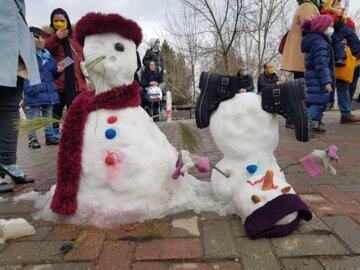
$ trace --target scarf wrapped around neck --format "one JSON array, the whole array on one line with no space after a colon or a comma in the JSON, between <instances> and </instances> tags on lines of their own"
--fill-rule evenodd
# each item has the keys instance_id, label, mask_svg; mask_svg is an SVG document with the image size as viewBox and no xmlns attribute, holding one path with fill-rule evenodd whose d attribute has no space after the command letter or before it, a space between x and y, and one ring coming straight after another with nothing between
<instances>
[{"instance_id":1,"label":"scarf wrapped around neck","mask_svg":"<svg viewBox=\"0 0 360 270\"><path fill-rule=\"evenodd\" d=\"M45 49L40 50L42 51L36 51L37 56L41 59L43 67L47 62L49 62L51 58L51 54Z\"/></svg>"}]
</instances>

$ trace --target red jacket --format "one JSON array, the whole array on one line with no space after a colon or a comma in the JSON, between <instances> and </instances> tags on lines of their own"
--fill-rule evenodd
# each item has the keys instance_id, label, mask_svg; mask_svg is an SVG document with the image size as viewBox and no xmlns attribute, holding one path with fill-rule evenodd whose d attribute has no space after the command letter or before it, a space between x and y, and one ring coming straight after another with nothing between
<instances>
[{"instance_id":1,"label":"red jacket","mask_svg":"<svg viewBox=\"0 0 360 270\"><path fill-rule=\"evenodd\" d=\"M335 25L340 19L340 18L337 14L333 13L332 13L326 9L324 8L322 8L320 12L321 14L325 14L331 16L333 19ZM346 24L351 28L354 30L355 30L355 24L353 20L349 17L346 20Z\"/></svg>"},{"instance_id":2,"label":"red jacket","mask_svg":"<svg viewBox=\"0 0 360 270\"><path fill-rule=\"evenodd\" d=\"M69 42L74 50L77 52L77 56L72 49L72 58L74 61L75 74L76 84L76 88L78 92L87 90L87 88L85 80L80 69L80 61L83 61L84 58L82 48L75 39L73 35L68 38ZM59 40L55 33L53 34L47 34L45 37L45 48L50 52L57 63L65 58L65 53L60 38ZM60 78L56 80L56 85L59 92L64 92L65 84L65 76L61 76Z\"/></svg>"}]
</instances>

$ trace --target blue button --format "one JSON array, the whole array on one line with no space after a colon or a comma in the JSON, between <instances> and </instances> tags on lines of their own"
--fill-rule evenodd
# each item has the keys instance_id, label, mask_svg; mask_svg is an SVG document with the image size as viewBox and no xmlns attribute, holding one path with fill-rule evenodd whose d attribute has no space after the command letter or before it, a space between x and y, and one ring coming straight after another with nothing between
<instances>
[{"instance_id":1,"label":"blue button","mask_svg":"<svg viewBox=\"0 0 360 270\"><path fill-rule=\"evenodd\" d=\"M109 129L107 129L105 133L106 138L108 139L112 139L116 137L116 130L111 128Z\"/></svg>"},{"instance_id":2,"label":"blue button","mask_svg":"<svg viewBox=\"0 0 360 270\"><path fill-rule=\"evenodd\" d=\"M257 165L250 165L248 166L247 166L246 170L247 168L247 170L250 174L254 174L257 170Z\"/></svg>"}]
</instances>

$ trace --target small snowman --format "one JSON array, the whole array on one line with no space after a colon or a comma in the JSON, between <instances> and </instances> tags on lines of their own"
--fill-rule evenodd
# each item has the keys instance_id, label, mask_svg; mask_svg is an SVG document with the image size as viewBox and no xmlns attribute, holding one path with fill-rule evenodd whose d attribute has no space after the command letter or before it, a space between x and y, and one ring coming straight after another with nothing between
<instances>
[{"instance_id":1,"label":"small snowman","mask_svg":"<svg viewBox=\"0 0 360 270\"><path fill-rule=\"evenodd\" d=\"M237 94L232 98L221 103L216 111L210 117L210 130L215 142L224 155L223 159L215 166L222 171L226 172L231 176L227 177L215 170L212 171L211 182L214 195L219 201L232 201L235 209L235 213L240 216L248 234L251 238L284 236L293 232L297 227L301 219L311 220L311 213L307 207L295 193L292 187L287 183L284 175L277 164L274 152L279 142L278 122L275 115L265 112L261 107L261 97L253 93Z\"/></svg>"}]
</instances>

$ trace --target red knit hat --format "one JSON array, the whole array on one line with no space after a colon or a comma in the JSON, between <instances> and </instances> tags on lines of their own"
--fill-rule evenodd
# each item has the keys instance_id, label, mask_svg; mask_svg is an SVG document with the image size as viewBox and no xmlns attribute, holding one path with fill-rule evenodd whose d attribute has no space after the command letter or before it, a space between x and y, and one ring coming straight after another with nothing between
<instances>
[{"instance_id":1,"label":"red knit hat","mask_svg":"<svg viewBox=\"0 0 360 270\"><path fill-rule=\"evenodd\" d=\"M142 31L138 24L131 20L125 18L117 14L106 14L90 12L84 16L77 22L75 30L76 31L75 35L77 40L81 46L84 46L84 41L86 36L98 34L109 33L116 33L128 39L132 39L136 45L138 47L142 41Z\"/></svg>"},{"instance_id":2,"label":"red knit hat","mask_svg":"<svg viewBox=\"0 0 360 270\"><path fill-rule=\"evenodd\" d=\"M325 32L325 31L333 22L333 18L328 15L318 15L312 19L311 24L310 30L313 31Z\"/></svg>"}]
</instances>

